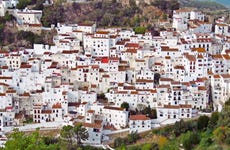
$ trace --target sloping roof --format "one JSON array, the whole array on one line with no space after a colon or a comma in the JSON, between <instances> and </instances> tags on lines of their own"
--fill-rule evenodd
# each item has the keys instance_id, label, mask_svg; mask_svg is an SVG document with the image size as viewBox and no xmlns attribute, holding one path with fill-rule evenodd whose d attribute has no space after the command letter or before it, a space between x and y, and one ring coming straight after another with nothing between
<instances>
[{"instance_id":1,"label":"sloping roof","mask_svg":"<svg viewBox=\"0 0 230 150\"><path fill-rule=\"evenodd\" d=\"M91 128L95 128L99 129L103 126L101 124L91 123L83 123L81 124L85 127Z\"/></svg>"},{"instance_id":2,"label":"sloping roof","mask_svg":"<svg viewBox=\"0 0 230 150\"><path fill-rule=\"evenodd\" d=\"M104 109L116 110L121 111L125 110L125 108L116 107L106 106L105 105Z\"/></svg>"},{"instance_id":3,"label":"sloping roof","mask_svg":"<svg viewBox=\"0 0 230 150\"><path fill-rule=\"evenodd\" d=\"M58 109L62 108L61 103L57 103L53 105L52 108L54 109Z\"/></svg>"},{"instance_id":4,"label":"sloping roof","mask_svg":"<svg viewBox=\"0 0 230 150\"><path fill-rule=\"evenodd\" d=\"M145 116L146 115L131 115L130 118L130 120L150 120L150 118Z\"/></svg>"}]
</instances>

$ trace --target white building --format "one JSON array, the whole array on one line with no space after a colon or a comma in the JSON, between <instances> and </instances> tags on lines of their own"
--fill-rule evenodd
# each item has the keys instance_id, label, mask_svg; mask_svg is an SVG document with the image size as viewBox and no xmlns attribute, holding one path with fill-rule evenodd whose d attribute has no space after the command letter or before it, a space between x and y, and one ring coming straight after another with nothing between
<instances>
[{"instance_id":1,"label":"white building","mask_svg":"<svg viewBox=\"0 0 230 150\"><path fill-rule=\"evenodd\" d=\"M16 18L17 22L19 25L26 24L41 24L42 11L38 10L30 10L26 8L25 9L21 11L22 10L16 10L14 11L14 15Z\"/></svg>"},{"instance_id":2,"label":"white building","mask_svg":"<svg viewBox=\"0 0 230 150\"><path fill-rule=\"evenodd\" d=\"M104 117L104 121L106 125L111 125L118 129L121 129L123 126L123 128L127 126L128 124L128 110L127 112L124 108L114 107L105 106L102 111L103 117Z\"/></svg>"},{"instance_id":3,"label":"white building","mask_svg":"<svg viewBox=\"0 0 230 150\"><path fill-rule=\"evenodd\" d=\"M157 109L157 118L164 119L179 119L188 118L192 118L192 106L190 105L164 105L164 107L158 108Z\"/></svg>"},{"instance_id":4,"label":"white building","mask_svg":"<svg viewBox=\"0 0 230 150\"><path fill-rule=\"evenodd\" d=\"M131 115L129 119L129 125L130 131L128 132L132 133L135 132L139 133L151 130L151 120L150 118L145 116L146 115Z\"/></svg>"}]
</instances>

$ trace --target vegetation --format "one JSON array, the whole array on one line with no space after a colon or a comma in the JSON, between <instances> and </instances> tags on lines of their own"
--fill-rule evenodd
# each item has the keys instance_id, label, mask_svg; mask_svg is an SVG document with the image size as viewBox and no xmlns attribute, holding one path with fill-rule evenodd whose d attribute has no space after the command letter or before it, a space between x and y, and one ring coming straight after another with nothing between
<instances>
[{"instance_id":1,"label":"vegetation","mask_svg":"<svg viewBox=\"0 0 230 150\"><path fill-rule=\"evenodd\" d=\"M165 19L172 16L172 10L179 9L180 5L184 6L189 4L189 6L197 5L202 8L206 6L210 2L206 3L206 2L202 4L194 1L188 1L186 4L185 0L171 0L170 3L166 0L156 0L151 4L149 5L142 2L137 6L134 1L135 0L130 0L130 4L127 6L122 6L122 4L115 1L91 1L87 3L73 3L69 4L65 3L65 0L61 0L55 1L54 5L49 5L43 6L44 0L20 0L16 7L19 9L23 9L29 4L31 8L43 11L42 22L43 26L48 27L52 24L57 25L58 22L63 23L70 24L82 22L95 22L97 26L104 27L116 26L123 27L129 27L133 28L136 33L140 34L144 34L146 30L151 31L153 35L159 35L158 28L154 28L156 22L160 19ZM39 35L28 32L22 32L18 31L14 24L12 16L7 13L5 17L0 17L0 46L8 46L7 49L17 49L21 47L27 47L31 48L34 42L35 43L52 44L53 31L44 31ZM216 9L221 9L223 8L216 5L212 7L217 7ZM28 38L22 39L23 38L18 39L18 37L27 37L28 34ZM154 81L157 85L158 82L157 77Z\"/></svg>"},{"instance_id":2,"label":"vegetation","mask_svg":"<svg viewBox=\"0 0 230 150\"><path fill-rule=\"evenodd\" d=\"M82 22L93 22L97 23L97 26L104 27L118 26L121 27L137 27L142 26L146 27L150 26L156 22L156 19L162 18L164 13L159 9L151 5L141 5L137 6L134 1L135 0L130 0L130 6L122 6L122 4L115 1L96 1L85 3L78 3L66 4L64 5L61 3L56 2L55 5L43 7L43 14L42 21L44 26L49 26L52 24L57 24L57 22L63 22L72 24Z\"/></svg>"},{"instance_id":3,"label":"vegetation","mask_svg":"<svg viewBox=\"0 0 230 150\"><path fill-rule=\"evenodd\" d=\"M195 145L199 143L200 142L200 138L198 133L196 132L191 132L190 131L186 132L186 133L182 135L182 141L183 147L187 150L188 150L192 149L193 145Z\"/></svg>"},{"instance_id":4,"label":"vegetation","mask_svg":"<svg viewBox=\"0 0 230 150\"><path fill-rule=\"evenodd\" d=\"M219 117L219 113L217 112L213 112L209 120L208 128L209 127L211 129L215 128L217 124Z\"/></svg>"},{"instance_id":5,"label":"vegetation","mask_svg":"<svg viewBox=\"0 0 230 150\"><path fill-rule=\"evenodd\" d=\"M208 0L179 0L179 2L182 8L183 7L192 7L197 8L201 10L208 9L213 11L218 10L225 9L227 8L222 5L218 3Z\"/></svg>"},{"instance_id":6,"label":"vegetation","mask_svg":"<svg viewBox=\"0 0 230 150\"><path fill-rule=\"evenodd\" d=\"M129 108L129 103L125 102L124 102L121 104L121 108L125 108L127 111Z\"/></svg>"},{"instance_id":7,"label":"vegetation","mask_svg":"<svg viewBox=\"0 0 230 150\"><path fill-rule=\"evenodd\" d=\"M8 13L8 10L5 14L5 16L1 17L0 18L0 44L1 46L4 42L6 35L4 32L6 26L6 22L11 21L14 19L13 16Z\"/></svg>"},{"instance_id":8,"label":"vegetation","mask_svg":"<svg viewBox=\"0 0 230 150\"><path fill-rule=\"evenodd\" d=\"M35 4L33 8L35 10L43 10L44 6L43 8L43 2L44 4L45 0L36 0Z\"/></svg>"},{"instance_id":9,"label":"vegetation","mask_svg":"<svg viewBox=\"0 0 230 150\"><path fill-rule=\"evenodd\" d=\"M145 143L147 144L143 144L135 146L131 146L128 148L127 149L124 145L123 148L123 149L136 150L158 150L159 149L157 144L155 143ZM122 147L120 148L118 148L118 150L122 149Z\"/></svg>"},{"instance_id":10,"label":"vegetation","mask_svg":"<svg viewBox=\"0 0 230 150\"><path fill-rule=\"evenodd\" d=\"M120 138L115 140L114 147L119 150L156 150L176 150L180 149L191 150L191 149L198 150L213 150L220 149L218 150L227 149L230 147L230 126L229 128L230 121L228 116L230 116L230 97L229 100L226 102L222 112L213 112L210 118L206 116L201 116L196 120L187 121L181 120L172 125L160 128L161 129L155 129L147 135L143 136L136 141L135 144L129 145L132 143L127 142L128 137L126 138ZM141 139L145 139L143 144Z\"/></svg>"},{"instance_id":11,"label":"vegetation","mask_svg":"<svg viewBox=\"0 0 230 150\"><path fill-rule=\"evenodd\" d=\"M51 25L52 24L57 25L57 23L63 23L65 21L65 17L66 17L64 13L63 14L64 10L64 6L60 4L54 4L56 5L46 6L43 10L43 14L41 19L42 21L43 26L50 27Z\"/></svg>"},{"instance_id":12,"label":"vegetation","mask_svg":"<svg viewBox=\"0 0 230 150\"><path fill-rule=\"evenodd\" d=\"M87 140L89 135L88 134L87 130L84 128L83 128L82 124L77 124L77 125L73 127L73 126L68 125L63 127L63 129L62 129L60 134L62 139L63 139L63 141L67 144L67 148L70 149L74 148L74 140L73 142L74 138L76 142L76 146L82 146L81 144L81 140Z\"/></svg>"},{"instance_id":13,"label":"vegetation","mask_svg":"<svg viewBox=\"0 0 230 150\"><path fill-rule=\"evenodd\" d=\"M27 7L27 5L31 4L31 0L19 0L19 1L16 7L18 9L25 9L23 8Z\"/></svg>"},{"instance_id":14,"label":"vegetation","mask_svg":"<svg viewBox=\"0 0 230 150\"><path fill-rule=\"evenodd\" d=\"M135 27L134 30L135 34L144 34L146 31L146 27L145 27L137 26L139 27Z\"/></svg>"},{"instance_id":15,"label":"vegetation","mask_svg":"<svg viewBox=\"0 0 230 150\"><path fill-rule=\"evenodd\" d=\"M17 129L15 129L13 133L7 137L10 139L6 142L4 150L21 150L32 149L36 150L43 149L51 150L54 149L58 149L58 143L54 142L56 143L50 144L46 144L48 138L44 138L40 135L38 130L29 135L27 135L23 132L22 132Z\"/></svg>"},{"instance_id":16,"label":"vegetation","mask_svg":"<svg viewBox=\"0 0 230 150\"><path fill-rule=\"evenodd\" d=\"M198 130L202 130L207 128L206 127L208 126L209 121L209 117L208 117L204 115L205 116L200 116L198 120L197 125Z\"/></svg>"},{"instance_id":17,"label":"vegetation","mask_svg":"<svg viewBox=\"0 0 230 150\"><path fill-rule=\"evenodd\" d=\"M154 2L152 2L152 5L156 7L157 7L165 12L170 16L168 17L172 17L173 11L174 10L178 10L180 7L180 2L179 4L178 0L170 0L170 2L167 0L154 0Z\"/></svg>"},{"instance_id":18,"label":"vegetation","mask_svg":"<svg viewBox=\"0 0 230 150\"><path fill-rule=\"evenodd\" d=\"M5 148L1 148L1 149L6 150L33 150L31 149L38 150L68 150L72 149L89 150L100 150L100 148L96 148L89 146L82 146L80 140L86 140L88 137L88 133L84 127L80 124L75 125L77 126L64 126L61 131L61 137L57 138L57 137L42 136L40 133L39 129L38 129L34 132L27 134L18 130L19 129L14 129L13 133L8 136L9 140L5 143Z\"/></svg>"},{"instance_id":19,"label":"vegetation","mask_svg":"<svg viewBox=\"0 0 230 150\"><path fill-rule=\"evenodd\" d=\"M135 132L131 132L133 133L128 134L128 136L124 138L119 137L114 140L114 147L116 147L120 149L121 147L121 150L124 146L125 148L125 145L129 144L133 144L140 138L138 134Z\"/></svg>"},{"instance_id":20,"label":"vegetation","mask_svg":"<svg viewBox=\"0 0 230 150\"><path fill-rule=\"evenodd\" d=\"M42 43L42 37L38 35L33 33L34 32L28 31L24 31L22 30L18 32L16 38L19 40L25 40L29 42L31 43L29 44L38 43Z\"/></svg>"},{"instance_id":21,"label":"vegetation","mask_svg":"<svg viewBox=\"0 0 230 150\"><path fill-rule=\"evenodd\" d=\"M156 119L157 117L157 113L156 109L151 108L150 105L149 106L144 108L141 113L151 118L152 119Z\"/></svg>"}]
</instances>

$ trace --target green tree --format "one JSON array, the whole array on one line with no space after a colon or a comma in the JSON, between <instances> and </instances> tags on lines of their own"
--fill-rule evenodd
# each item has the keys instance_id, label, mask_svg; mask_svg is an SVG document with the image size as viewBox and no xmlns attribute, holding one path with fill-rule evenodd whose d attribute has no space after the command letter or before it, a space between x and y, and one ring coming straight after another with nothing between
<instances>
[{"instance_id":1,"label":"green tree","mask_svg":"<svg viewBox=\"0 0 230 150\"><path fill-rule=\"evenodd\" d=\"M19 0L19 1L16 7L18 9L23 9L32 2L30 1L32 0Z\"/></svg>"},{"instance_id":2,"label":"green tree","mask_svg":"<svg viewBox=\"0 0 230 150\"><path fill-rule=\"evenodd\" d=\"M34 132L28 135L27 135L23 132L19 131L18 129L14 129L13 133L9 135L8 140L5 145L5 150L39 150L44 149L49 150L58 149L58 145L57 143L49 144L50 145L45 144L44 140L39 133L39 129L38 129Z\"/></svg>"},{"instance_id":3,"label":"green tree","mask_svg":"<svg viewBox=\"0 0 230 150\"><path fill-rule=\"evenodd\" d=\"M182 142L183 146L186 150L191 150L193 146L199 143L200 141L200 137L196 132L192 132L188 131L189 132L186 132L182 138Z\"/></svg>"},{"instance_id":4,"label":"green tree","mask_svg":"<svg viewBox=\"0 0 230 150\"><path fill-rule=\"evenodd\" d=\"M213 112L209 120L208 127L211 128L215 128L213 127L217 126L218 121L219 117L219 112Z\"/></svg>"},{"instance_id":5,"label":"green tree","mask_svg":"<svg viewBox=\"0 0 230 150\"><path fill-rule=\"evenodd\" d=\"M5 150L11 150L15 149L22 150L29 145L29 142L27 138L26 138L24 133L19 131L19 129L15 128L17 129L14 129L12 134L10 134L9 138L8 136L9 140L6 142L5 146Z\"/></svg>"},{"instance_id":6,"label":"green tree","mask_svg":"<svg viewBox=\"0 0 230 150\"><path fill-rule=\"evenodd\" d=\"M183 119L181 119L181 120L176 122L174 126L173 133L177 136L178 136L183 133L185 133L188 129L188 125L187 127L186 121L185 123Z\"/></svg>"},{"instance_id":7,"label":"green tree","mask_svg":"<svg viewBox=\"0 0 230 150\"><path fill-rule=\"evenodd\" d=\"M172 140L170 141L166 144L164 146L162 149L163 150L178 150L179 148L179 142L175 141L176 140Z\"/></svg>"},{"instance_id":8,"label":"green tree","mask_svg":"<svg viewBox=\"0 0 230 150\"><path fill-rule=\"evenodd\" d=\"M63 5L59 4L54 4L56 5L48 6L44 7L43 12L42 18L41 19L43 26L48 27L52 26L50 25L52 24L57 25L57 23L61 23L65 21L66 15L65 17L64 9Z\"/></svg>"},{"instance_id":9,"label":"green tree","mask_svg":"<svg viewBox=\"0 0 230 150\"><path fill-rule=\"evenodd\" d=\"M43 10L43 3L46 1L44 0L36 0L36 3L34 7L32 8L35 10Z\"/></svg>"},{"instance_id":10,"label":"green tree","mask_svg":"<svg viewBox=\"0 0 230 150\"><path fill-rule=\"evenodd\" d=\"M4 17L3 17L5 21L9 21L13 20L14 17L10 14L9 13L7 10Z\"/></svg>"},{"instance_id":11,"label":"green tree","mask_svg":"<svg viewBox=\"0 0 230 150\"><path fill-rule=\"evenodd\" d=\"M123 102L120 107L123 108L125 108L127 111L129 108L129 103L125 102Z\"/></svg>"},{"instance_id":12,"label":"green tree","mask_svg":"<svg viewBox=\"0 0 230 150\"><path fill-rule=\"evenodd\" d=\"M68 143L67 146L68 144L68 149L71 149L73 145L73 136L74 138L73 126L67 125L68 126L63 126L62 130L61 130L60 134L63 140L64 140Z\"/></svg>"},{"instance_id":13,"label":"green tree","mask_svg":"<svg viewBox=\"0 0 230 150\"><path fill-rule=\"evenodd\" d=\"M150 144L152 143L146 143L148 144L144 144L141 148L141 150L159 150L159 148L157 144L155 143Z\"/></svg>"},{"instance_id":14,"label":"green tree","mask_svg":"<svg viewBox=\"0 0 230 150\"><path fill-rule=\"evenodd\" d=\"M146 106L142 112L142 114L144 114L151 118L152 119L156 119L157 117L157 113L156 109L151 109L150 105L149 104L147 108Z\"/></svg>"},{"instance_id":15,"label":"green tree","mask_svg":"<svg viewBox=\"0 0 230 150\"><path fill-rule=\"evenodd\" d=\"M88 136L88 131L83 127L81 123L78 124L74 126L75 127L68 125L63 127L60 134L63 140L67 143L68 149L71 149L73 147L74 143L74 138L77 142L77 146L81 146L81 140L87 140L89 135Z\"/></svg>"},{"instance_id":16,"label":"green tree","mask_svg":"<svg viewBox=\"0 0 230 150\"><path fill-rule=\"evenodd\" d=\"M83 127L81 123L77 123L79 124L75 125L73 129L74 133L74 137L75 137L77 141L77 145L80 146L81 146L81 140L85 141L86 140L88 139L89 135L87 129Z\"/></svg>"},{"instance_id":17,"label":"green tree","mask_svg":"<svg viewBox=\"0 0 230 150\"><path fill-rule=\"evenodd\" d=\"M220 116L219 114L218 126L225 126L230 127L230 116L229 118L230 114L230 97L227 102L226 100L223 110L222 108L222 110Z\"/></svg>"},{"instance_id":18,"label":"green tree","mask_svg":"<svg viewBox=\"0 0 230 150\"><path fill-rule=\"evenodd\" d=\"M214 138L218 143L222 144L226 143L224 144L230 144L230 128L228 127L223 126L216 128L213 132Z\"/></svg>"},{"instance_id":19,"label":"green tree","mask_svg":"<svg viewBox=\"0 0 230 150\"><path fill-rule=\"evenodd\" d=\"M4 29L5 25L2 23L0 23L0 45L3 45L4 37Z\"/></svg>"},{"instance_id":20,"label":"green tree","mask_svg":"<svg viewBox=\"0 0 230 150\"><path fill-rule=\"evenodd\" d=\"M139 137L137 133L138 132L132 132L129 134L128 135L127 140L128 138L128 143L131 143L129 144L134 143L138 140Z\"/></svg>"},{"instance_id":21,"label":"green tree","mask_svg":"<svg viewBox=\"0 0 230 150\"><path fill-rule=\"evenodd\" d=\"M18 40L25 40L29 42L30 42L31 46L33 43L43 43L42 37L38 35L33 33L34 32L28 31L24 31L22 30L18 32L16 36Z\"/></svg>"},{"instance_id":22,"label":"green tree","mask_svg":"<svg viewBox=\"0 0 230 150\"><path fill-rule=\"evenodd\" d=\"M125 144L125 139L120 137L119 137L115 139L114 142L114 147L116 148L121 146Z\"/></svg>"},{"instance_id":23,"label":"green tree","mask_svg":"<svg viewBox=\"0 0 230 150\"><path fill-rule=\"evenodd\" d=\"M135 28L134 29L135 34L144 34L146 31L146 27L143 27L139 26Z\"/></svg>"},{"instance_id":24,"label":"green tree","mask_svg":"<svg viewBox=\"0 0 230 150\"><path fill-rule=\"evenodd\" d=\"M208 125L209 121L209 117L204 115L202 116L201 116L198 118L197 127L200 131L201 130L205 129Z\"/></svg>"}]
</instances>

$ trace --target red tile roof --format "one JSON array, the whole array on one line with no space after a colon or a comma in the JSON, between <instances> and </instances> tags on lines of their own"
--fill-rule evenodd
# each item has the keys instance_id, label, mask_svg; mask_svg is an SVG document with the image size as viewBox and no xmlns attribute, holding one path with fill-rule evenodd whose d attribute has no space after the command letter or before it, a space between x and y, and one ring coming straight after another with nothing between
<instances>
[{"instance_id":1,"label":"red tile roof","mask_svg":"<svg viewBox=\"0 0 230 150\"><path fill-rule=\"evenodd\" d=\"M130 120L150 120L150 118L145 116L146 115L131 115L130 118Z\"/></svg>"},{"instance_id":2,"label":"red tile roof","mask_svg":"<svg viewBox=\"0 0 230 150\"><path fill-rule=\"evenodd\" d=\"M99 129L103 126L101 124L97 124L93 123L95 124L87 123L83 123L82 125L85 127L91 128L95 128Z\"/></svg>"},{"instance_id":3,"label":"red tile roof","mask_svg":"<svg viewBox=\"0 0 230 150\"><path fill-rule=\"evenodd\" d=\"M53 109L61 109L62 108L61 103L57 103L53 105L52 108Z\"/></svg>"},{"instance_id":4,"label":"red tile roof","mask_svg":"<svg viewBox=\"0 0 230 150\"><path fill-rule=\"evenodd\" d=\"M89 110L86 112L90 113L94 113L96 111L94 110Z\"/></svg>"},{"instance_id":5,"label":"red tile roof","mask_svg":"<svg viewBox=\"0 0 230 150\"><path fill-rule=\"evenodd\" d=\"M104 109L116 110L121 111L125 110L125 108L115 107L105 106Z\"/></svg>"},{"instance_id":6,"label":"red tile roof","mask_svg":"<svg viewBox=\"0 0 230 150\"><path fill-rule=\"evenodd\" d=\"M40 113L47 114L51 114L52 112L52 110L42 110L42 112Z\"/></svg>"}]
</instances>

